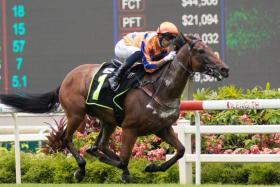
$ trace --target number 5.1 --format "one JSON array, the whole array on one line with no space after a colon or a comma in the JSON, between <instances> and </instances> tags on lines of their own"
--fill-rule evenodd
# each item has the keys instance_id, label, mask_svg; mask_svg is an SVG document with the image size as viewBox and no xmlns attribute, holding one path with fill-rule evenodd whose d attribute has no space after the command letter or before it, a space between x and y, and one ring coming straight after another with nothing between
<instances>
[{"instance_id":1,"label":"number 5.1","mask_svg":"<svg viewBox=\"0 0 280 187\"><path fill-rule=\"evenodd\" d=\"M27 86L27 76L25 75L21 76L21 77L17 75L13 75L11 81L12 83L12 87L15 88L19 88L23 87L26 88Z\"/></svg>"}]
</instances>

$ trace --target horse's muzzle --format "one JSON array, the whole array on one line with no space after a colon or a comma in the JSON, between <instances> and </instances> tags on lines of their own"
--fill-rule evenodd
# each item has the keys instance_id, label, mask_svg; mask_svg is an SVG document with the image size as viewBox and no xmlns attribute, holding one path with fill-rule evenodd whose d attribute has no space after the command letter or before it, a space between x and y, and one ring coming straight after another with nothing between
<instances>
[{"instance_id":1,"label":"horse's muzzle","mask_svg":"<svg viewBox=\"0 0 280 187\"><path fill-rule=\"evenodd\" d=\"M220 74L225 78L227 78L229 75L229 68L227 67L224 67L220 68Z\"/></svg>"}]
</instances>

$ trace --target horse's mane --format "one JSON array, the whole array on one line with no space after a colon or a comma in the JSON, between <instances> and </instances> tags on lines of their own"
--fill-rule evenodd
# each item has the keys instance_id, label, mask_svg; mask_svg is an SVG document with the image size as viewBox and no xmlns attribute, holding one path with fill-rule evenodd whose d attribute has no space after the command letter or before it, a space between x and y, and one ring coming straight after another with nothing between
<instances>
[{"instance_id":1,"label":"horse's mane","mask_svg":"<svg viewBox=\"0 0 280 187\"><path fill-rule=\"evenodd\" d=\"M151 79L155 81L156 80L157 80L163 75L167 68L169 68L171 63L173 62L168 62L170 63L165 63L162 67L155 72L151 74L146 74L146 75L144 79L146 79L151 80ZM174 49L178 54L178 52L187 42L182 33L179 33L181 34L177 36L171 45L173 51Z\"/></svg>"},{"instance_id":2,"label":"horse's mane","mask_svg":"<svg viewBox=\"0 0 280 187\"><path fill-rule=\"evenodd\" d=\"M175 50L177 53L177 55L179 51L187 42L187 40L195 40L199 39L192 35L186 35L186 36L181 33L175 38L175 39L172 44L173 50ZM151 74L146 74L146 75L144 79L152 80L150 79L156 80L163 75L165 70L171 66L169 65L173 62L171 62L163 65L160 69L155 72Z\"/></svg>"},{"instance_id":3,"label":"horse's mane","mask_svg":"<svg viewBox=\"0 0 280 187\"><path fill-rule=\"evenodd\" d=\"M185 45L186 41L183 37L184 36L180 35L178 36L177 36L175 40L173 42L173 44L172 44L175 51L178 52L181 47Z\"/></svg>"},{"instance_id":4,"label":"horse's mane","mask_svg":"<svg viewBox=\"0 0 280 187\"><path fill-rule=\"evenodd\" d=\"M187 43L186 37L191 40L197 40L198 38L192 35L185 35L182 33L180 33L173 42L173 44L172 44L175 51L178 52L181 48L182 47Z\"/></svg>"}]
</instances>

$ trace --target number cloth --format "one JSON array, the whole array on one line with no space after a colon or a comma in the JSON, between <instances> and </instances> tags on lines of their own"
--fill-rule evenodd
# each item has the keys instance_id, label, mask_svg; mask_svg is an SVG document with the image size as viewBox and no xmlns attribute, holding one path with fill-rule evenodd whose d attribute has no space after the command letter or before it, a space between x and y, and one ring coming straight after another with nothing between
<instances>
[{"instance_id":1,"label":"number cloth","mask_svg":"<svg viewBox=\"0 0 280 187\"><path fill-rule=\"evenodd\" d=\"M129 89L139 87L139 82L146 72L143 69L143 65L141 64L133 67L131 71L127 72L124 76L125 77L120 83L120 87L116 93L112 91L109 85L108 78L112 77L112 73L120 66L120 63L104 62L98 71L92 79L86 102L87 108L90 114L91 112L91 107L93 105L114 110L115 112L115 116L118 121L121 121L123 116L123 103L124 97Z\"/></svg>"}]
</instances>

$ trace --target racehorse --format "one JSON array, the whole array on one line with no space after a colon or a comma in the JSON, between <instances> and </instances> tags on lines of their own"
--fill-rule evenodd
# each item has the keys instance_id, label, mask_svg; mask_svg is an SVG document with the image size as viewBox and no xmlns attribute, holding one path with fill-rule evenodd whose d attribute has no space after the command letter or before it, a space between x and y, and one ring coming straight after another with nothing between
<instances>
[{"instance_id":1,"label":"racehorse","mask_svg":"<svg viewBox=\"0 0 280 187\"><path fill-rule=\"evenodd\" d=\"M157 77L156 81L150 83L128 91L123 103L124 113L123 121L119 125L114 116L114 111L109 109L96 106L91 106L94 116L100 120L102 124L101 130L93 147L87 150L89 153L97 157L101 161L119 168L123 170L121 178L122 182L129 182L131 179L128 167L129 160L131 156L133 147L136 141L137 137L149 134L155 134L175 148L177 150L173 158L160 164L151 163L145 167L145 171L150 172L165 171L184 155L185 149L177 137L173 130L172 125L179 118L179 112L180 98L188 78L196 72L204 73L213 76L219 80L228 77L229 73L229 68L202 40L193 39L188 36L181 35L183 39L183 43L173 61L169 62L159 70L152 74L146 74L142 80L151 80L151 78ZM77 67L68 73L58 88L47 93L41 94L28 94L21 96L13 94L9 95L0 95L0 99L2 103L14 107L17 111L35 113L44 113L52 111L59 102L64 110L68 121L67 125L60 137L62 144L70 151L77 161L79 168L74 174L75 178L80 182L85 175L85 167L86 163L74 146L72 142L73 133L75 132L83 120L88 111L85 102L92 77L97 73L100 65L90 64L85 64ZM115 130L117 126L121 127L123 131L120 155L115 154L109 147L109 139L111 135ZM152 92L150 87L155 88Z\"/></svg>"}]
</instances>

